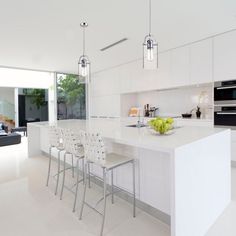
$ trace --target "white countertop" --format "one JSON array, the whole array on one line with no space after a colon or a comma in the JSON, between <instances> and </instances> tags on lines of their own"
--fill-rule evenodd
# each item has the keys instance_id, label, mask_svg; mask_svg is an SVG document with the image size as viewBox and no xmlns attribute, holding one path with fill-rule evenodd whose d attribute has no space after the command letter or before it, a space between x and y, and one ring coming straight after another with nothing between
<instances>
[{"instance_id":1,"label":"white countertop","mask_svg":"<svg viewBox=\"0 0 236 236\"><path fill-rule=\"evenodd\" d=\"M64 128L70 128L75 131L80 129L89 131L90 132L99 132L103 138L119 143L147 149L151 150L167 152L171 152L175 149L181 146L189 144L196 141L226 130L222 128L202 127L182 127L174 129L174 133L169 135L161 135L155 134L148 128L144 127L142 128L126 127L126 125L131 123L118 120L110 119L94 119L90 120L63 120L57 121L57 126ZM39 127L43 127L48 126L48 122L38 122L34 123L28 123L29 128L33 126Z\"/></svg>"}]
</instances>

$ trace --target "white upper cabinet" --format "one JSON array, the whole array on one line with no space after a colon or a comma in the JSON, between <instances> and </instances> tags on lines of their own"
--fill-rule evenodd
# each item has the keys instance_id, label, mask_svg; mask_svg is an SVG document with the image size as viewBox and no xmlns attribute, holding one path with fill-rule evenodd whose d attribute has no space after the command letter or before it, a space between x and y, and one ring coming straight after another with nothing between
<instances>
[{"instance_id":1,"label":"white upper cabinet","mask_svg":"<svg viewBox=\"0 0 236 236\"><path fill-rule=\"evenodd\" d=\"M171 87L170 74L170 68L171 56L170 52L167 52L159 54L159 64L157 69L153 70L147 70L143 69L142 65L142 61L140 60L124 65L120 67L121 92L122 93L138 92L150 90L155 90L160 89L167 88Z\"/></svg>"},{"instance_id":2,"label":"white upper cabinet","mask_svg":"<svg viewBox=\"0 0 236 236\"><path fill-rule=\"evenodd\" d=\"M170 72L171 68L171 53L169 50L168 52L162 53L159 54L158 59L158 68L156 71L156 86L154 86L158 89L161 89L168 88L172 86L171 84L171 80L170 76L171 76Z\"/></svg>"},{"instance_id":3,"label":"white upper cabinet","mask_svg":"<svg viewBox=\"0 0 236 236\"><path fill-rule=\"evenodd\" d=\"M236 31L233 31L214 38L214 81L235 80L236 78Z\"/></svg>"},{"instance_id":4,"label":"white upper cabinet","mask_svg":"<svg viewBox=\"0 0 236 236\"><path fill-rule=\"evenodd\" d=\"M200 84L209 83L213 81L212 72L212 44L212 39L209 39L193 44L190 47L190 84Z\"/></svg>"},{"instance_id":5,"label":"white upper cabinet","mask_svg":"<svg viewBox=\"0 0 236 236\"><path fill-rule=\"evenodd\" d=\"M102 96L106 95L119 94L120 92L120 80L119 76L120 76L119 72L119 68L115 68L102 72L97 73L92 76L91 81L91 92L93 96Z\"/></svg>"},{"instance_id":6,"label":"white upper cabinet","mask_svg":"<svg viewBox=\"0 0 236 236\"><path fill-rule=\"evenodd\" d=\"M90 116L93 117L120 117L120 95L106 95L104 96L95 96L90 98Z\"/></svg>"},{"instance_id":7,"label":"white upper cabinet","mask_svg":"<svg viewBox=\"0 0 236 236\"><path fill-rule=\"evenodd\" d=\"M127 93L132 91L133 83L133 77L131 76L131 72L130 68L131 64L126 64L124 65L119 67L120 69L120 81L121 93Z\"/></svg>"},{"instance_id":8,"label":"white upper cabinet","mask_svg":"<svg viewBox=\"0 0 236 236\"><path fill-rule=\"evenodd\" d=\"M176 49L171 51L171 81L170 79L171 87L186 86L190 84L190 47L188 46L179 48Z\"/></svg>"}]
</instances>

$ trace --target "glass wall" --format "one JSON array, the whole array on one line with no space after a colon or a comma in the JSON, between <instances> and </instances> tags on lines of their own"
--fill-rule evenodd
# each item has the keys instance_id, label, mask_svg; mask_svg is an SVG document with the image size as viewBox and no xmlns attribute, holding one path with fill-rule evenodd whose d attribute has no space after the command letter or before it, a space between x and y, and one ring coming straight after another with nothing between
<instances>
[{"instance_id":1,"label":"glass wall","mask_svg":"<svg viewBox=\"0 0 236 236\"><path fill-rule=\"evenodd\" d=\"M67 74L57 74L57 118L58 120L65 119L86 119L86 89L85 84L79 83L77 75Z\"/></svg>"}]
</instances>

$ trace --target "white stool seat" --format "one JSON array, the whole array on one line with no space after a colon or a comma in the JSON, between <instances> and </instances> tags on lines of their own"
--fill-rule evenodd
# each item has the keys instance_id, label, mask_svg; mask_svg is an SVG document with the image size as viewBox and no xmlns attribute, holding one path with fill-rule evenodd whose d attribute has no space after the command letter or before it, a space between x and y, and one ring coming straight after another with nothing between
<instances>
[{"instance_id":1,"label":"white stool seat","mask_svg":"<svg viewBox=\"0 0 236 236\"><path fill-rule=\"evenodd\" d=\"M64 149L64 148L63 144L61 144L55 148L59 149L57 150L63 151Z\"/></svg>"},{"instance_id":2,"label":"white stool seat","mask_svg":"<svg viewBox=\"0 0 236 236\"><path fill-rule=\"evenodd\" d=\"M96 161L88 160L91 162L102 167L103 168L107 168L105 169L110 170L119 166L125 164L134 160L133 158L128 157L114 153L107 153L106 155L106 159L102 161Z\"/></svg>"}]
</instances>

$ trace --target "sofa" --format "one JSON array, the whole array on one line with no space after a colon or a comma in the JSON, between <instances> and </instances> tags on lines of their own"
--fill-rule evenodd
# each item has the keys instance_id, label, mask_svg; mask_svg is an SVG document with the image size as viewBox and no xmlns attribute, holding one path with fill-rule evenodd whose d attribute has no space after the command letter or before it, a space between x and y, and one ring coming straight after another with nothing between
<instances>
[{"instance_id":1,"label":"sofa","mask_svg":"<svg viewBox=\"0 0 236 236\"><path fill-rule=\"evenodd\" d=\"M17 144L21 143L21 135L16 133L10 133L12 134L0 135L0 147L3 146L5 146Z\"/></svg>"}]
</instances>

